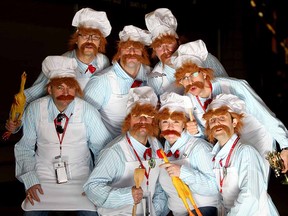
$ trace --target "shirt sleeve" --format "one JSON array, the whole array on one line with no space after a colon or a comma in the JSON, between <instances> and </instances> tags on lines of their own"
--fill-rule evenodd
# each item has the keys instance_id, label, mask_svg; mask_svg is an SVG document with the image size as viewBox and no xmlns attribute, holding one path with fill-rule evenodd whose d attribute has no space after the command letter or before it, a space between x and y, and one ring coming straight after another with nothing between
<instances>
[{"instance_id":1,"label":"shirt sleeve","mask_svg":"<svg viewBox=\"0 0 288 216\"><path fill-rule=\"evenodd\" d=\"M167 204L168 198L160 183L157 181L154 194L152 201L152 202L154 206L156 215L159 216L165 215L166 216L169 212L170 211Z\"/></svg>"},{"instance_id":2,"label":"shirt sleeve","mask_svg":"<svg viewBox=\"0 0 288 216\"><path fill-rule=\"evenodd\" d=\"M87 196L96 206L106 208L119 208L126 205L133 205L134 203L131 186L122 188L114 187L111 186L112 183L117 181L123 176L125 168L125 163L124 154L120 146L114 146L114 143L113 148L108 148L103 151L99 157L96 164L94 169L91 174L88 180L84 185L84 190Z\"/></svg>"},{"instance_id":3,"label":"shirt sleeve","mask_svg":"<svg viewBox=\"0 0 288 216\"><path fill-rule=\"evenodd\" d=\"M46 87L46 86L48 82L48 78L43 74L45 73L41 72L36 80L31 87L28 88L24 90L24 91L26 98L26 104L28 104L36 99L37 99L47 94Z\"/></svg>"},{"instance_id":4,"label":"shirt sleeve","mask_svg":"<svg viewBox=\"0 0 288 216\"><path fill-rule=\"evenodd\" d=\"M98 110L100 110L108 101L110 97L111 93L111 87L107 77L106 74L102 74L104 75L97 76L93 76L88 82L85 88L84 89L84 100L85 100L90 103L94 107Z\"/></svg>"},{"instance_id":5,"label":"shirt sleeve","mask_svg":"<svg viewBox=\"0 0 288 216\"><path fill-rule=\"evenodd\" d=\"M152 87L157 95L160 95L164 93L164 89L168 87L167 86L163 86L164 84L164 80L167 80L168 84L171 85L175 82L175 76L174 78L175 70L173 68L166 65L165 64L163 69L162 66L164 66L160 63L158 63L154 68L150 74L148 76L148 86Z\"/></svg>"},{"instance_id":6,"label":"shirt sleeve","mask_svg":"<svg viewBox=\"0 0 288 216\"><path fill-rule=\"evenodd\" d=\"M238 96L241 99L245 101L246 107L247 112L254 116L258 121L264 125L267 130L271 135L279 144L281 148L288 147L288 133L287 129L284 125L275 115L268 107L264 102L259 96L245 80L237 80L237 82L231 83L232 88L231 93Z\"/></svg>"},{"instance_id":7,"label":"shirt sleeve","mask_svg":"<svg viewBox=\"0 0 288 216\"><path fill-rule=\"evenodd\" d=\"M36 124L35 126L36 121L39 117L39 103L33 103L27 107L24 113L23 130L23 135L19 142L15 144L14 151L16 162L16 177L19 181L24 183L26 191L32 186L36 184L41 184L36 174L35 165L36 167L35 148L37 135L36 132Z\"/></svg>"},{"instance_id":8,"label":"shirt sleeve","mask_svg":"<svg viewBox=\"0 0 288 216\"><path fill-rule=\"evenodd\" d=\"M204 60L204 64L206 68L210 68L213 69L214 73L214 76L217 77L228 77L228 75L225 69L218 59L213 55L210 53L208 53L208 55L205 61Z\"/></svg>"},{"instance_id":9,"label":"shirt sleeve","mask_svg":"<svg viewBox=\"0 0 288 216\"><path fill-rule=\"evenodd\" d=\"M193 193L195 193L206 196L209 195L214 195L218 194L218 190L215 176L213 170L213 163L212 161L213 157L211 153L212 148L206 141L199 138L194 144L195 146L189 154L189 158L190 166L184 165L181 166L180 174L180 178L187 184Z\"/></svg>"},{"instance_id":10,"label":"shirt sleeve","mask_svg":"<svg viewBox=\"0 0 288 216\"><path fill-rule=\"evenodd\" d=\"M240 191L235 201L233 206L227 215L235 216L250 215L256 215L259 210L260 206L260 200L262 193L267 191L267 183L265 182L264 169L264 165L262 159L258 153L253 147L247 145L245 146L239 147L239 153L234 155L234 160L238 160L236 161L235 166L238 171L238 186Z\"/></svg>"},{"instance_id":11,"label":"shirt sleeve","mask_svg":"<svg viewBox=\"0 0 288 216\"><path fill-rule=\"evenodd\" d=\"M93 153L94 154L94 158L96 159L99 153L112 139L112 137L110 133L107 129L102 121L101 116L97 109L96 109L89 104L90 103L85 103L84 110L83 114L84 112L85 123L87 130L88 143L89 147Z\"/></svg>"}]
</instances>

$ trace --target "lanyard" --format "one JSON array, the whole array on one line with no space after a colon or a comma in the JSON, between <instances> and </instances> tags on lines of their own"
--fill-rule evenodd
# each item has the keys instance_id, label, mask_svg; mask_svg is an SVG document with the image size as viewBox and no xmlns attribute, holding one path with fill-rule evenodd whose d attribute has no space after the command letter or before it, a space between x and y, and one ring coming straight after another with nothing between
<instances>
[{"instance_id":1,"label":"lanyard","mask_svg":"<svg viewBox=\"0 0 288 216\"><path fill-rule=\"evenodd\" d=\"M211 90L211 99L209 99L203 103L205 104L203 105L200 100L198 94L196 97L197 101L200 105L204 112L205 114L206 110L207 107L211 101L213 97L212 92L212 85L210 81L209 86ZM208 104L205 103L208 102Z\"/></svg>"},{"instance_id":2,"label":"lanyard","mask_svg":"<svg viewBox=\"0 0 288 216\"><path fill-rule=\"evenodd\" d=\"M145 175L147 180L146 185L148 186L149 184L149 180L150 168L149 166L148 172L147 172L145 167L142 162L139 156L133 146L130 139L127 134L126 132L126 138L129 144L132 148L140 164L141 168L145 169Z\"/></svg>"},{"instance_id":3,"label":"lanyard","mask_svg":"<svg viewBox=\"0 0 288 216\"><path fill-rule=\"evenodd\" d=\"M223 177L221 173L220 180L220 193L222 193L222 190L224 179L227 173L226 172L227 167L228 167L231 157L231 156L236 145L240 138L238 137L240 136L238 136L231 147L231 148L227 157L225 165L223 169L224 169L224 172ZM222 160L222 159L219 161L221 168L223 167ZM215 159L215 155L213 159L214 161Z\"/></svg>"},{"instance_id":4,"label":"lanyard","mask_svg":"<svg viewBox=\"0 0 288 216\"><path fill-rule=\"evenodd\" d=\"M69 119L65 114L65 119L66 119L63 131L61 138L60 139L60 134L58 131L57 134L60 144L60 159L62 156L62 144L66 130L68 123ZM54 119L55 129L57 125L57 119ZM71 113L70 117L72 115Z\"/></svg>"}]
</instances>

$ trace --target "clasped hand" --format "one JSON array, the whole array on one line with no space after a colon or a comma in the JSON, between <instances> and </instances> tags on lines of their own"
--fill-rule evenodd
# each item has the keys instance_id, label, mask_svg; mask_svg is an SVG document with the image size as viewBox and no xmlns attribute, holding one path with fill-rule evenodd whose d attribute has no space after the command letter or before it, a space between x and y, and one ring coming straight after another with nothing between
<instances>
[{"instance_id":1,"label":"clasped hand","mask_svg":"<svg viewBox=\"0 0 288 216\"><path fill-rule=\"evenodd\" d=\"M143 189L141 187L137 188L135 187L137 186L133 186L132 189L132 196L134 200L134 204L139 204L141 201L143 197Z\"/></svg>"}]
</instances>

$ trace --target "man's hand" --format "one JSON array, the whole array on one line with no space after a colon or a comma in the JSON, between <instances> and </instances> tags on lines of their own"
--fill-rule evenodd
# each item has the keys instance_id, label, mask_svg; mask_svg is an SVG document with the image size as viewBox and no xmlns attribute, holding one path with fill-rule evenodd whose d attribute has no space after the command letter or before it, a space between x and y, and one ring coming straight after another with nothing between
<instances>
[{"instance_id":1,"label":"man's hand","mask_svg":"<svg viewBox=\"0 0 288 216\"><path fill-rule=\"evenodd\" d=\"M143 190L140 186L140 188L136 188L136 186L133 186L132 189L132 196L134 200L134 204L139 204L141 201L143 197Z\"/></svg>"},{"instance_id":2,"label":"man's hand","mask_svg":"<svg viewBox=\"0 0 288 216\"><path fill-rule=\"evenodd\" d=\"M5 126L6 130L12 133L12 134L15 133L16 130L20 127L22 122L20 121L14 121L9 119L8 121L7 119Z\"/></svg>"},{"instance_id":3,"label":"man's hand","mask_svg":"<svg viewBox=\"0 0 288 216\"><path fill-rule=\"evenodd\" d=\"M192 121L190 121L186 123L186 129L191 135L195 135L199 133L198 129L198 125L196 121L194 120Z\"/></svg>"},{"instance_id":4,"label":"man's hand","mask_svg":"<svg viewBox=\"0 0 288 216\"><path fill-rule=\"evenodd\" d=\"M282 150L280 154L281 159L282 158L284 166L285 167L282 171L282 173L286 173L288 170L288 149L286 150Z\"/></svg>"},{"instance_id":5,"label":"man's hand","mask_svg":"<svg viewBox=\"0 0 288 216\"><path fill-rule=\"evenodd\" d=\"M29 188L26 192L26 200L27 200L32 204L30 205L34 205L34 200L38 202L40 202L40 199L38 195L38 192L43 195L44 193L40 184L36 184Z\"/></svg>"},{"instance_id":6,"label":"man's hand","mask_svg":"<svg viewBox=\"0 0 288 216\"><path fill-rule=\"evenodd\" d=\"M174 176L179 177L180 175L180 170L181 166L173 163L165 163L163 165L162 163L159 167L161 168L165 168L171 178L172 177Z\"/></svg>"}]
</instances>

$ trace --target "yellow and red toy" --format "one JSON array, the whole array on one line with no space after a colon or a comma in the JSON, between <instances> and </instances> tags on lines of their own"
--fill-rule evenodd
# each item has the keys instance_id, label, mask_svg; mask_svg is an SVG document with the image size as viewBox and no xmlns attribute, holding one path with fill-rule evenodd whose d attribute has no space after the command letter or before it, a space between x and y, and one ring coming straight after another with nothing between
<instances>
[{"instance_id":1,"label":"yellow and red toy","mask_svg":"<svg viewBox=\"0 0 288 216\"><path fill-rule=\"evenodd\" d=\"M202 216L202 215L195 202L192 196L192 194L189 188L179 177L173 176L171 178L174 186L178 193L178 195L181 199L189 214L189 216L194 216L194 215L190 209L190 208L186 199L188 198L190 201L196 212L198 216ZM157 152L158 157L163 159L165 163L170 163L163 149L158 149Z\"/></svg>"},{"instance_id":2,"label":"yellow and red toy","mask_svg":"<svg viewBox=\"0 0 288 216\"><path fill-rule=\"evenodd\" d=\"M8 120L12 120L14 122L19 122L21 121L25 106L26 101L26 97L24 93L24 89L26 81L27 75L25 71L24 71L21 76L21 80L20 89L18 93L14 95L14 100L11 106L11 107ZM11 133L10 131L6 131L2 136L3 139L6 140L10 138Z\"/></svg>"}]
</instances>

